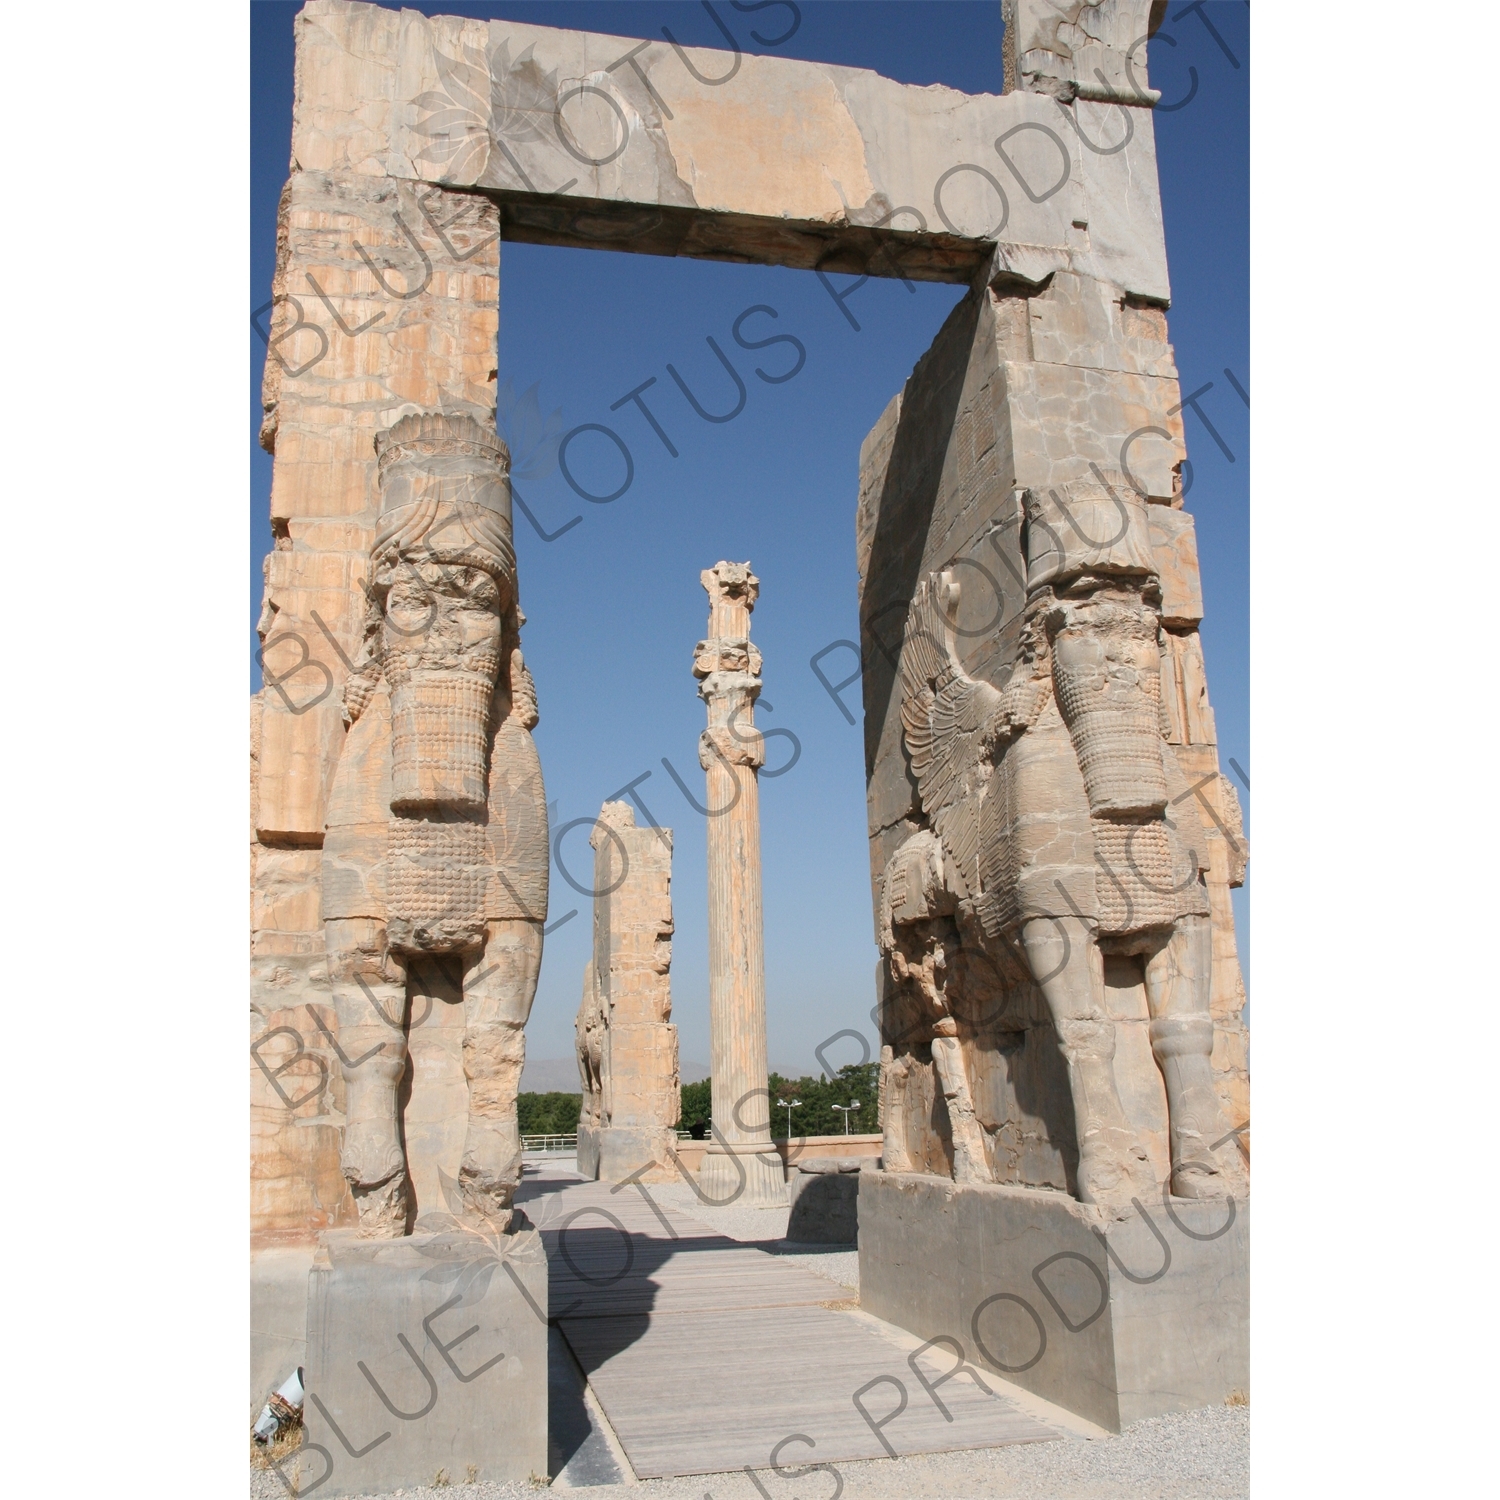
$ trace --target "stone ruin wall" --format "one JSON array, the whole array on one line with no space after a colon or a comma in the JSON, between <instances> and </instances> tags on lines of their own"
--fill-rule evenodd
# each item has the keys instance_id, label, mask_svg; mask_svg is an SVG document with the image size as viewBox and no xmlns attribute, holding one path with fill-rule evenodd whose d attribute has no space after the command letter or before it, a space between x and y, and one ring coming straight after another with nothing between
<instances>
[{"instance_id":1,"label":"stone ruin wall","mask_svg":"<svg viewBox=\"0 0 1500 1500\"><path fill-rule=\"evenodd\" d=\"M583 1099L578 1136L578 1169L587 1177L618 1182L649 1162L658 1164L640 1180L676 1180L667 1150L676 1143L673 1128L681 1112L677 1028L671 1024L670 962L673 927L671 892L672 831L637 827L633 809L628 803L605 803L590 839L595 851L593 951L586 964L576 1030Z\"/></svg>"},{"instance_id":2,"label":"stone ruin wall","mask_svg":"<svg viewBox=\"0 0 1500 1500\"><path fill-rule=\"evenodd\" d=\"M1017 560L1016 490L1074 478L1090 461L1117 470L1124 438L1145 426L1128 459L1150 494L1165 584L1177 600L1167 624L1174 744L1192 782L1218 770L1203 674L1192 531L1172 478L1185 450L1163 308L1169 297L1150 116L1145 97L1145 48L1123 59L1156 15L1145 0L1064 9L1018 0L1008 8L1005 95L903 86L862 70L744 55L726 79L727 54L539 27L423 16L340 0L310 0L298 17L296 111L289 179L282 199L264 386L264 445L276 456L262 626L268 686L252 702L252 1223L261 1239L301 1238L354 1217L337 1161L343 1098L323 948L318 875L328 790L343 738L340 692L359 641L376 502L374 436L409 410L446 410L494 424L500 230L509 238L975 284L863 448L859 521L874 872L910 822L913 804L901 757L895 662L872 643L899 644L904 607L924 570L963 559L985 564L997 583L991 600L963 567L965 626L1017 615L1020 591L997 552ZM1231 788L1204 783L1219 820L1207 832L1214 925L1215 1068L1231 1121L1247 1117L1247 1044L1228 890L1238 871L1217 825L1237 827ZM438 1137L464 1118L459 1006L414 994L413 1066L423 1085L408 1123ZM519 89L561 90L580 77L606 86L630 126L617 155L590 141L605 116L570 115L589 164L545 134L510 129ZM990 1061L971 1068L991 1120L1015 1119L1044 1179L1057 1146L1038 1111L1052 1088L1038 1052L1034 1089ZM465 86L477 102L470 149L437 162L419 98ZM966 638L965 666L977 676L1002 681L1015 641L1011 628ZM1059 148L1069 160L1063 186L1023 193L995 163L996 140L1009 140L1008 171L1047 183ZM1010 187L1002 231L985 177L964 163ZM1104 153L1081 144L1107 141L1128 116L1132 139ZM999 1058L1001 1038L965 1045ZM930 1165L946 1174L940 1137Z\"/></svg>"},{"instance_id":3,"label":"stone ruin wall","mask_svg":"<svg viewBox=\"0 0 1500 1500\"><path fill-rule=\"evenodd\" d=\"M1229 891L1243 881L1246 852L1237 796L1220 769L1198 629L1203 610L1192 515L1182 505L1180 471L1186 454L1179 387L1163 309L1058 256L1035 282L1005 271L964 298L862 446L858 530L871 873L877 913L886 861L908 836L926 825L902 740L900 663L908 608L917 581L947 567L961 585L956 637L964 669L1002 688L1015 661L1026 594L1022 491L1040 491L1126 468L1149 502L1151 550L1162 588L1162 684L1171 725L1168 739L1196 795L1189 804L1201 820L1213 933L1214 1076L1227 1121L1236 1126L1248 1119L1248 1033ZM1066 1189L1065 1158L1076 1151L1067 1079L1046 1004L1030 982L971 997L971 1013L959 1017L961 1045L994 1179ZM1124 1104L1163 1181L1168 1171L1166 1101L1149 1040L1146 996L1138 967L1129 959L1105 957L1106 996L1119 1028L1116 1067ZM901 1102L922 1170L952 1176L953 1145L932 1062L920 1049ZM893 997L883 961L879 970L889 1038L911 1031L890 1012ZM1077 260L1088 263L1088 230L1075 225Z\"/></svg>"},{"instance_id":4,"label":"stone ruin wall","mask_svg":"<svg viewBox=\"0 0 1500 1500\"><path fill-rule=\"evenodd\" d=\"M349 172L297 170L290 177L280 205L275 309L264 379L262 445L275 456L271 509L275 549L266 557L261 633L268 686L255 696L252 721L251 972L252 1220L259 1235L295 1237L353 1220L353 1204L338 1168L342 1089L324 950L319 884L328 790L345 734L341 688L359 647L377 502L374 437L409 409L447 409L494 427L499 275L499 211L483 200ZM413 1066L432 1082L408 1120L411 1129L445 1130L466 1111L459 1006L428 998L427 1019L411 1031ZM424 209L446 227L446 242L431 231ZM401 296L385 295L369 261ZM419 252L405 230L420 225ZM425 1009L414 994L414 1020Z\"/></svg>"}]
</instances>

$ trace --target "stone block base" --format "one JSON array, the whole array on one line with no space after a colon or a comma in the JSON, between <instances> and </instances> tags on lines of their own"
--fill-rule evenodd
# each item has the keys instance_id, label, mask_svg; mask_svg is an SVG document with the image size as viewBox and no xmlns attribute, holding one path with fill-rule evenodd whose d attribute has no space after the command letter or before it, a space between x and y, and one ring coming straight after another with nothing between
<instances>
[{"instance_id":1,"label":"stone block base","mask_svg":"<svg viewBox=\"0 0 1500 1500\"><path fill-rule=\"evenodd\" d=\"M860 1160L852 1158L815 1158L799 1161L789 1177L788 1190L791 1208L786 1239L795 1242L855 1245L858 1237L858 1194L862 1174Z\"/></svg>"},{"instance_id":2,"label":"stone block base","mask_svg":"<svg viewBox=\"0 0 1500 1500\"><path fill-rule=\"evenodd\" d=\"M329 1232L309 1278L305 1416L306 1442L299 1456L299 1489L330 1497L380 1493L406 1487L475 1479L522 1482L547 1475L547 1266L540 1236L521 1216L522 1229L505 1236L484 1236L459 1229L392 1240L361 1240L351 1231Z\"/></svg>"},{"instance_id":3,"label":"stone block base","mask_svg":"<svg viewBox=\"0 0 1500 1500\"><path fill-rule=\"evenodd\" d=\"M778 1207L787 1205L786 1170L781 1158L769 1141L762 1144L727 1144L715 1139L704 1154L697 1176L699 1189L712 1205L726 1206L731 1203L752 1207Z\"/></svg>"},{"instance_id":4,"label":"stone block base","mask_svg":"<svg viewBox=\"0 0 1500 1500\"><path fill-rule=\"evenodd\" d=\"M597 1179L599 1174L599 1138L601 1131L599 1127L580 1122L577 1134L576 1160L579 1174L588 1179Z\"/></svg>"},{"instance_id":5,"label":"stone block base","mask_svg":"<svg viewBox=\"0 0 1500 1500\"><path fill-rule=\"evenodd\" d=\"M254 1249L251 1258L251 1322L250 1421L254 1422L267 1398L297 1367L305 1365L308 1292L308 1277L318 1248L314 1243Z\"/></svg>"},{"instance_id":6,"label":"stone block base","mask_svg":"<svg viewBox=\"0 0 1500 1500\"><path fill-rule=\"evenodd\" d=\"M669 1129L654 1127L608 1126L597 1131L597 1159L593 1176L602 1181L618 1182L630 1179L646 1182L679 1181L679 1175L672 1163L671 1152L676 1144L675 1132Z\"/></svg>"},{"instance_id":7,"label":"stone block base","mask_svg":"<svg viewBox=\"0 0 1500 1500\"><path fill-rule=\"evenodd\" d=\"M994 1185L961 1185L931 1176L870 1172L860 1177L859 1240L862 1309L929 1340L940 1335L959 1340L966 1358L1112 1431L1146 1417L1224 1402L1236 1390L1248 1394L1249 1205L1158 1198L1117 1222L1059 1193Z\"/></svg>"}]
</instances>

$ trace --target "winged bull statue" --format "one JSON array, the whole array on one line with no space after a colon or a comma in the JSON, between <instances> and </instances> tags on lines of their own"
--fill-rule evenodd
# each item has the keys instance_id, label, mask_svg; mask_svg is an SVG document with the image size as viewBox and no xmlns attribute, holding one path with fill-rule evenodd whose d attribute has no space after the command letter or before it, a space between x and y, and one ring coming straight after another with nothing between
<instances>
[{"instance_id":1,"label":"winged bull statue","mask_svg":"<svg viewBox=\"0 0 1500 1500\"><path fill-rule=\"evenodd\" d=\"M1116 1026L1105 999L1105 956L1137 955L1149 1007L1149 1043L1165 1089L1172 1196L1221 1197L1244 1191L1244 1168L1226 1129L1211 1070L1211 931L1201 822L1168 734L1160 678L1161 591L1151 552L1145 501L1117 474L1022 495L1026 596L1015 663L1002 688L969 675L960 663L955 636L960 587L950 570L930 573L918 586L909 609L900 661L903 739L926 824L898 848L883 870L879 935L896 992L917 1016L947 1108L957 1181L994 1181L960 1043L964 986L984 967L1008 990L1036 987L1065 1064L1077 1149L1075 1188L1081 1201L1121 1208L1164 1187L1122 1102L1115 1071ZM884 1108L888 1169L909 1169L890 1089Z\"/></svg>"}]
</instances>

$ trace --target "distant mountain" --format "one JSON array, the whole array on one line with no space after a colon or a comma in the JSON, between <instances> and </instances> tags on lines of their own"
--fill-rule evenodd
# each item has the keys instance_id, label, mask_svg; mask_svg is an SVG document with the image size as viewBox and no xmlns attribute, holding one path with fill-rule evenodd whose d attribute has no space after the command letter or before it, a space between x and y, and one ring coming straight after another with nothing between
<instances>
[{"instance_id":1,"label":"distant mountain","mask_svg":"<svg viewBox=\"0 0 1500 1500\"><path fill-rule=\"evenodd\" d=\"M560 1059L527 1058L520 1082L520 1093L546 1093L553 1092L580 1093L581 1087L578 1066L575 1058ZM705 1066L689 1061L682 1061L680 1065L680 1080L685 1084L700 1081L710 1076L710 1070Z\"/></svg>"}]
</instances>

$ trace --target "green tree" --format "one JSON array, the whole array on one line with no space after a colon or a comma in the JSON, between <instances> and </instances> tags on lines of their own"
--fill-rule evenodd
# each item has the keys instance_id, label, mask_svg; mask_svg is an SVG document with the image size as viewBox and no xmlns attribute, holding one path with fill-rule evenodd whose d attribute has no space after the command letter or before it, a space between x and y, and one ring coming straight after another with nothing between
<instances>
[{"instance_id":1,"label":"green tree","mask_svg":"<svg viewBox=\"0 0 1500 1500\"><path fill-rule=\"evenodd\" d=\"M860 1102L860 1109L850 1115L848 1129L853 1134L877 1133L879 1063L847 1064L832 1078L804 1076L794 1080L772 1072L768 1080L771 1108L771 1133L774 1140L788 1138L787 1110L776 1101L796 1099L801 1102L791 1113L791 1137L845 1134L844 1114L833 1106ZM712 1114L711 1081L705 1080L681 1088L681 1112L675 1128L684 1132L700 1121L707 1128ZM746 1101L740 1113L749 1122L759 1117L753 1101Z\"/></svg>"},{"instance_id":2,"label":"green tree","mask_svg":"<svg viewBox=\"0 0 1500 1500\"><path fill-rule=\"evenodd\" d=\"M681 1089L681 1102L679 1118L674 1128L683 1131L690 1131L695 1124L702 1124L706 1133L711 1117L711 1080L706 1079L699 1082L685 1085Z\"/></svg>"},{"instance_id":3,"label":"green tree","mask_svg":"<svg viewBox=\"0 0 1500 1500\"><path fill-rule=\"evenodd\" d=\"M793 1080L772 1072L768 1081L771 1103L771 1131L774 1139L788 1139L788 1111L779 1101L796 1099L801 1103L790 1112L790 1136L792 1140L807 1136L840 1135L845 1133L844 1115L835 1105L847 1106L858 1100L860 1108L849 1115L848 1132L856 1134L869 1134L877 1132L879 1063L847 1064L832 1078L804 1076Z\"/></svg>"},{"instance_id":4,"label":"green tree","mask_svg":"<svg viewBox=\"0 0 1500 1500\"><path fill-rule=\"evenodd\" d=\"M551 1093L520 1093L517 1098L519 1130L522 1135L573 1134L577 1132L582 1102L581 1094Z\"/></svg>"}]
</instances>

